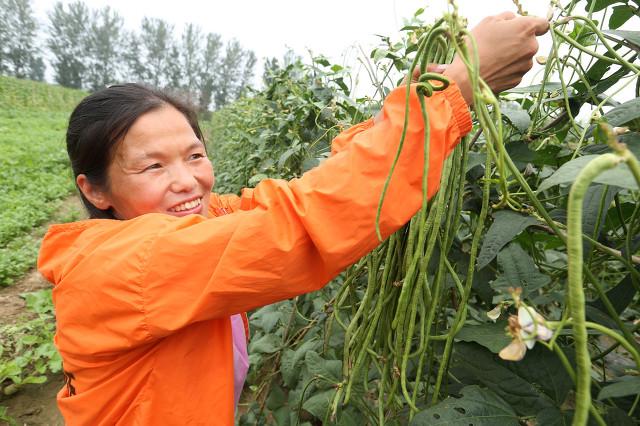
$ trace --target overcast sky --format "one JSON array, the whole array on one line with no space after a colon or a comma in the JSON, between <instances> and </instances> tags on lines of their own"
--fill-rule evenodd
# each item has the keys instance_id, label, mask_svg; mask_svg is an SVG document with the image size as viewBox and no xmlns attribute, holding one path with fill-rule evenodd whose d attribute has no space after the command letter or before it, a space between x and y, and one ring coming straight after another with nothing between
<instances>
[{"instance_id":1,"label":"overcast sky","mask_svg":"<svg viewBox=\"0 0 640 426\"><path fill-rule=\"evenodd\" d=\"M447 0L328 0L311 2L302 0L236 0L226 1L160 0L83 0L91 8L100 8L109 5L124 17L126 27L138 28L143 17L157 17L173 23L178 30L186 23L192 22L200 26L206 31L220 34L225 39L237 38L245 48L253 50L260 57L282 56L288 46L301 53L308 48L315 53L321 53L336 59L356 43L371 44L376 41L375 34L393 35L403 26L403 19L411 16L419 7L426 7L428 17L438 18L447 5ZM511 0L458 0L460 11L467 16L472 24L488 14L494 14L507 10L516 11ZM523 0L524 7L532 14L546 15L548 1L534 0ZM41 20L46 20L46 12L52 9L54 1L34 0L33 3Z\"/></svg>"},{"instance_id":2,"label":"overcast sky","mask_svg":"<svg viewBox=\"0 0 640 426\"><path fill-rule=\"evenodd\" d=\"M138 29L143 16L163 19L173 24L178 32L187 23L197 24L206 32L219 33L224 40L237 39L243 47L254 51L260 61L255 74L261 74L262 58L282 57L289 47L299 54L306 55L308 50L329 57L332 62L355 66L360 46L367 53L379 42L376 34L396 36L405 19L411 17L418 8L425 7L428 22L441 16L447 5L447 0L329 0L309 2L302 0L233 0L229 1L159 0L83 0L90 8L97 9L109 5L123 17L127 28ZM457 0L460 10L472 26L485 16L507 10L516 11L511 0ZM549 1L533 0L521 0L525 8L530 13L545 17ZM47 22L47 13L53 8L54 0L32 0L36 13L41 22Z\"/></svg>"}]
</instances>

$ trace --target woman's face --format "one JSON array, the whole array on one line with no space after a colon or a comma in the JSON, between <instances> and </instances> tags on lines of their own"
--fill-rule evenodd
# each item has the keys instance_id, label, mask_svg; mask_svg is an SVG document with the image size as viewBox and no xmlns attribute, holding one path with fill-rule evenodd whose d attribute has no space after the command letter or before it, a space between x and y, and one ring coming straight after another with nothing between
<instances>
[{"instance_id":1,"label":"woman's face","mask_svg":"<svg viewBox=\"0 0 640 426\"><path fill-rule=\"evenodd\" d=\"M109 187L105 194L108 202L119 219L130 219L146 213L154 212L180 216L191 214L207 215L210 193L214 183L213 167L207 157L204 145L197 137L183 114L171 106L164 106L159 109L146 113L137 119L124 138L117 146L114 157L108 169Z\"/></svg>"}]
</instances>

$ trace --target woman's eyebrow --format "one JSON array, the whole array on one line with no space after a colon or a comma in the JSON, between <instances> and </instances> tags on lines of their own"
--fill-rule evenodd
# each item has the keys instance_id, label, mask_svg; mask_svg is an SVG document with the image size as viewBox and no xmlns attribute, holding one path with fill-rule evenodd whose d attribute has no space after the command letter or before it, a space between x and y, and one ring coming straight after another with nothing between
<instances>
[{"instance_id":1,"label":"woman's eyebrow","mask_svg":"<svg viewBox=\"0 0 640 426\"><path fill-rule=\"evenodd\" d=\"M204 150L204 144L202 141L198 140L192 143L187 147L184 150L185 153L197 148L203 148Z\"/></svg>"},{"instance_id":2,"label":"woman's eyebrow","mask_svg":"<svg viewBox=\"0 0 640 426\"><path fill-rule=\"evenodd\" d=\"M150 159L163 158L166 154L162 151L145 151L144 153L137 155L133 158L133 161L136 162L142 161ZM193 142L182 150L183 153L186 153L195 149L200 148L204 148L204 144L199 140Z\"/></svg>"}]
</instances>

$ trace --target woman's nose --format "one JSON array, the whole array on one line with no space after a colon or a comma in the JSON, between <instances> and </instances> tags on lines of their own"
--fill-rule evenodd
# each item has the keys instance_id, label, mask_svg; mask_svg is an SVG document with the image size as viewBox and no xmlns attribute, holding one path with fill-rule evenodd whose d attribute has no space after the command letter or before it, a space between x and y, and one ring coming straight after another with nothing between
<instances>
[{"instance_id":1,"label":"woman's nose","mask_svg":"<svg viewBox=\"0 0 640 426\"><path fill-rule=\"evenodd\" d=\"M194 189L197 184L197 180L190 168L185 165L178 165L171 168L171 175L170 177L171 181L171 185L170 189L174 192L188 192Z\"/></svg>"}]
</instances>

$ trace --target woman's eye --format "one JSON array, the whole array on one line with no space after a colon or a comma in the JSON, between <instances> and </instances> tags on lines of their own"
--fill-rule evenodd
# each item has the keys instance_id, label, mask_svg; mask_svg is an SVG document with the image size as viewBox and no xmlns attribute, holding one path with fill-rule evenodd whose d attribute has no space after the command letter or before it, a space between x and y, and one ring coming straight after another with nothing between
<instances>
[{"instance_id":1,"label":"woman's eye","mask_svg":"<svg viewBox=\"0 0 640 426\"><path fill-rule=\"evenodd\" d=\"M155 163L145 168L144 171L152 170L161 168L161 165L159 163Z\"/></svg>"},{"instance_id":2,"label":"woman's eye","mask_svg":"<svg viewBox=\"0 0 640 426\"><path fill-rule=\"evenodd\" d=\"M206 156L202 153L195 153L190 156L190 159L192 159L192 160L204 158Z\"/></svg>"}]
</instances>

